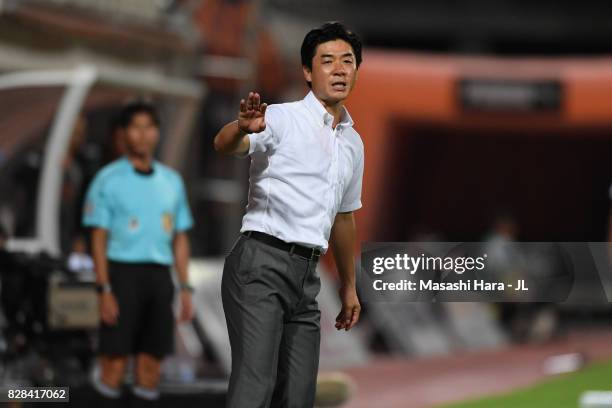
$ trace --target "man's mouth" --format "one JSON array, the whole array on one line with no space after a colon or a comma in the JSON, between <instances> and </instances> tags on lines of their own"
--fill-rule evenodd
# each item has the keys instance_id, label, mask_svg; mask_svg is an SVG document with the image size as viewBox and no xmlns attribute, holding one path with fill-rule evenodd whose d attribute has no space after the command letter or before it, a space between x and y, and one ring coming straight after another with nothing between
<instances>
[{"instance_id":1,"label":"man's mouth","mask_svg":"<svg viewBox=\"0 0 612 408\"><path fill-rule=\"evenodd\" d=\"M332 88L335 90L340 91L344 91L346 88L346 82L342 81L332 82Z\"/></svg>"}]
</instances>

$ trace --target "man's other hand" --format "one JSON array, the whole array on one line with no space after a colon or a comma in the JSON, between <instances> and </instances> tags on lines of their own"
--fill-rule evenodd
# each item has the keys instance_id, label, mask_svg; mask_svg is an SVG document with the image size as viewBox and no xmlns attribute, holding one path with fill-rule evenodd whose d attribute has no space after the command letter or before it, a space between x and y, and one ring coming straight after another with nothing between
<instances>
[{"instance_id":1,"label":"man's other hand","mask_svg":"<svg viewBox=\"0 0 612 408\"><path fill-rule=\"evenodd\" d=\"M339 294L342 305L342 308L336 319L336 323L335 326L337 330L345 329L346 331L350 329L358 322L360 314L361 308L357 295L355 287L344 287L344 286L339 289Z\"/></svg>"},{"instance_id":2,"label":"man's other hand","mask_svg":"<svg viewBox=\"0 0 612 408\"><path fill-rule=\"evenodd\" d=\"M180 298L180 308L179 321L180 323L190 321L193 317L193 309L192 296L189 291L181 291Z\"/></svg>"},{"instance_id":3,"label":"man's other hand","mask_svg":"<svg viewBox=\"0 0 612 408\"><path fill-rule=\"evenodd\" d=\"M116 325L119 315L119 307L116 298L112 292L105 292L100 294L99 301L99 305L100 317L103 322L108 325Z\"/></svg>"}]
</instances>

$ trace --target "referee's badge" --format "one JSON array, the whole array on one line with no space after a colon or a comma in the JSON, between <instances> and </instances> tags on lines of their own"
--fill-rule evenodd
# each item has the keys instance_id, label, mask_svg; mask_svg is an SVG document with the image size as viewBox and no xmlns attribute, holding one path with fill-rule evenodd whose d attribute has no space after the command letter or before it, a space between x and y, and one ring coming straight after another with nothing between
<instances>
[{"instance_id":1,"label":"referee's badge","mask_svg":"<svg viewBox=\"0 0 612 408\"><path fill-rule=\"evenodd\" d=\"M162 215L162 226L165 231L169 234L172 233L174 226L174 219L172 214L165 211Z\"/></svg>"},{"instance_id":2,"label":"referee's badge","mask_svg":"<svg viewBox=\"0 0 612 408\"><path fill-rule=\"evenodd\" d=\"M133 232L137 231L139 227L139 223L138 218L134 217L131 217L128 224L128 230L132 232Z\"/></svg>"}]
</instances>

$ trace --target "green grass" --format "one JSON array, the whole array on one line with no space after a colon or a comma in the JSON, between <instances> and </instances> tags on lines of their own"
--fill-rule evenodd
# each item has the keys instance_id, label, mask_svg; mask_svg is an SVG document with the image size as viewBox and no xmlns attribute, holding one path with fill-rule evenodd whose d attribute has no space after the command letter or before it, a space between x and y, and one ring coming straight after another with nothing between
<instances>
[{"instance_id":1,"label":"green grass","mask_svg":"<svg viewBox=\"0 0 612 408\"><path fill-rule=\"evenodd\" d=\"M445 408L541 408L576 408L581 394L587 390L612 390L612 362L593 364L578 372L556 376L544 382L534 386L502 395L469 401L457 404L445 405Z\"/></svg>"}]
</instances>

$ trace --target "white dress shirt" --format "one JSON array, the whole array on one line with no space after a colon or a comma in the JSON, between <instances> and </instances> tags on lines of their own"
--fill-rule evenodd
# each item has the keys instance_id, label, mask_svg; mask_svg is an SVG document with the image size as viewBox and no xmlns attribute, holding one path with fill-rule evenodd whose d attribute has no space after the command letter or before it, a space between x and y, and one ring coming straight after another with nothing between
<instances>
[{"instance_id":1,"label":"white dress shirt","mask_svg":"<svg viewBox=\"0 0 612 408\"><path fill-rule=\"evenodd\" d=\"M311 92L303 100L289 103L269 105L265 115L266 129L259 133L249 135L250 146L248 154L251 158L247 212L243 219L241 232L252 230L267 233L284 241L327 250L331 228L337 213L355 211L361 207L361 192L364 161L363 144L359 135L353 128L353 122L347 110L343 108L341 119L336 128L332 128L333 118Z\"/></svg>"}]
</instances>

